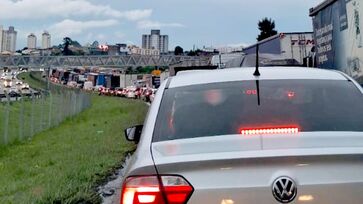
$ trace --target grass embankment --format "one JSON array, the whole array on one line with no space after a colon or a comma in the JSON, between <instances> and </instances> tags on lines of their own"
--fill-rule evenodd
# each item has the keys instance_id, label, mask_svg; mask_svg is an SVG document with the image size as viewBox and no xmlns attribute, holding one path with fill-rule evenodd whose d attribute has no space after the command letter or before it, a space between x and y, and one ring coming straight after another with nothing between
<instances>
[{"instance_id":1,"label":"grass embankment","mask_svg":"<svg viewBox=\"0 0 363 204\"><path fill-rule=\"evenodd\" d=\"M40 80L42 79L42 72L32 72L33 74L37 79L37 80L33 78L30 76L30 72L24 72L20 74L19 74L17 78L28 83L32 88L45 88L46 85L44 81Z\"/></svg>"},{"instance_id":2,"label":"grass embankment","mask_svg":"<svg viewBox=\"0 0 363 204\"><path fill-rule=\"evenodd\" d=\"M92 107L75 117L68 119L56 127L38 134L30 141L14 145L0 149L0 203L99 203L100 199L95 192L95 186L104 180L107 175L123 160L126 153L134 149L134 145L125 141L123 134L123 129L134 124L142 123L148 107L141 102L108 97L92 96Z\"/></svg>"}]
</instances>

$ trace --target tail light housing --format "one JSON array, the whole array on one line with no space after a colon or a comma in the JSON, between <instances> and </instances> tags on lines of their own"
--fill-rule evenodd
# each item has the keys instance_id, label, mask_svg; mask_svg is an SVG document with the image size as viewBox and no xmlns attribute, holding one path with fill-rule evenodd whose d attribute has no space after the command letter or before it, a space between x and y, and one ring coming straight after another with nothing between
<instances>
[{"instance_id":1,"label":"tail light housing","mask_svg":"<svg viewBox=\"0 0 363 204\"><path fill-rule=\"evenodd\" d=\"M178 176L160 176L155 175L151 176L144 176L130 177L125 180L122 191L120 203L123 204L186 204L192 194L194 190L192 186L182 177Z\"/></svg>"}]
</instances>

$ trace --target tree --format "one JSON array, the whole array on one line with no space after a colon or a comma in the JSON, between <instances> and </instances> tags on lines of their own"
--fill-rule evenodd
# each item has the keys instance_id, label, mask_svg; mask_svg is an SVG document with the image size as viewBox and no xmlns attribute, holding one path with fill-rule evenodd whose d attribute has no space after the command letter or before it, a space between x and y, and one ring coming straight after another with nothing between
<instances>
[{"instance_id":1,"label":"tree","mask_svg":"<svg viewBox=\"0 0 363 204\"><path fill-rule=\"evenodd\" d=\"M91 47L96 48L100 47L99 46L99 42L98 41L94 41L91 45Z\"/></svg>"},{"instance_id":2,"label":"tree","mask_svg":"<svg viewBox=\"0 0 363 204\"><path fill-rule=\"evenodd\" d=\"M73 47L82 48L82 45L77 41L72 41L71 43Z\"/></svg>"},{"instance_id":3,"label":"tree","mask_svg":"<svg viewBox=\"0 0 363 204\"><path fill-rule=\"evenodd\" d=\"M70 46L72 43L72 42L71 38L67 37L66 37L63 39L62 50L63 55L73 55L73 53L70 48Z\"/></svg>"},{"instance_id":4,"label":"tree","mask_svg":"<svg viewBox=\"0 0 363 204\"><path fill-rule=\"evenodd\" d=\"M174 54L177 55L182 55L184 52L183 48L179 46L175 47L175 49Z\"/></svg>"},{"instance_id":5,"label":"tree","mask_svg":"<svg viewBox=\"0 0 363 204\"><path fill-rule=\"evenodd\" d=\"M267 17L258 22L258 29L261 31L259 35L258 36L257 40L260 41L275 35L277 34L277 31L275 29L275 23L272 19L268 19Z\"/></svg>"},{"instance_id":6,"label":"tree","mask_svg":"<svg viewBox=\"0 0 363 204\"><path fill-rule=\"evenodd\" d=\"M196 56L197 54L195 51L191 50L186 54L189 56Z\"/></svg>"},{"instance_id":7,"label":"tree","mask_svg":"<svg viewBox=\"0 0 363 204\"><path fill-rule=\"evenodd\" d=\"M132 74L133 72L133 67L127 67L126 72L124 73L128 74Z\"/></svg>"}]
</instances>

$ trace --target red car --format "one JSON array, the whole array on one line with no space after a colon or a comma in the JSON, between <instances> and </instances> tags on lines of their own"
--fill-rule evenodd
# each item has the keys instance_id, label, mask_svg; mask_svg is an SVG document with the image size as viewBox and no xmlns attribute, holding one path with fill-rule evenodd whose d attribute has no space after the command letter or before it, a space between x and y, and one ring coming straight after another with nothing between
<instances>
[{"instance_id":1,"label":"red car","mask_svg":"<svg viewBox=\"0 0 363 204\"><path fill-rule=\"evenodd\" d=\"M147 102L150 102L150 96L151 96L153 92L151 88L147 88L143 90L141 97L141 99Z\"/></svg>"},{"instance_id":2,"label":"red car","mask_svg":"<svg viewBox=\"0 0 363 204\"><path fill-rule=\"evenodd\" d=\"M138 88L134 91L135 93L135 98L139 98L137 99L141 98L142 93L142 89Z\"/></svg>"},{"instance_id":3,"label":"red car","mask_svg":"<svg viewBox=\"0 0 363 204\"><path fill-rule=\"evenodd\" d=\"M123 88L116 88L114 95L119 97L123 96Z\"/></svg>"}]
</instances>

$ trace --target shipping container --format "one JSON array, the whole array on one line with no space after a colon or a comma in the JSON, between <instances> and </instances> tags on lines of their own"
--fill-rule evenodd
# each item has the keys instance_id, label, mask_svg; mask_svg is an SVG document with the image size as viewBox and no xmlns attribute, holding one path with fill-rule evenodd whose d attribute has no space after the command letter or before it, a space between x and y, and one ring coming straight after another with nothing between
<instances>
[{"instance_id":1,"label":"shipping container","mask_svg":"<svg viewBox=\"0 0 363 204\"><path fill-rule=\"evenodd\" d=\"M92 82L90 81L88 81L84 83L84 85L83 89L88 90L92 90L94 86Z\"/></svg>"},{"instance_id":2,"label":"shipping container","mask_svg":"<svg viewBox=\"0 0 363 204\"><path fill-rule=\"evenodd\" d=\"M111 85L112 75L105 75L105 87L107 88L111 88Z\"/></svg>"},{"instance_id":3,"label":"shipping container","mask_svg":"<svg viewBox=\"0 0 363 204\"><path fill-rule=\"evenodd\" d=\"M69 78L70 72L66 71L62 73L64 74L63 75L62 79L67 83L69 80Z\"/></svg>"},{"instance_id":4,"label":"shipping container","mask_svg":"<svg viewBox=\"0 0 363 204\"><path fill-rule=\"evenodd\" d=\"M138 75L130 74L123 74L121 75L120 76L120 87L125 88L128 86L132 86L136 84L135 83L138 79Z\"/></svg>"},{"instance_id":5,"label":"shipping container","mask_svg":"<svg viewBox=\"0 0 363 204\"><path fill-rule=\"evenodd\" d=\"M83 82L85 82L87 79L85 75L78 75L78 81Z\"/></svg>"},{"instance_id":6,"label":"shipping container","mask_svg":"<svg viewBox=\"0 0 363 204\"><path fill-rule=\"evenodd\" d=\"M102 86L106 87L106 76L103 74L99 74L98 76L96 85Z\"/></svg>"},{"instance_id":7,"label":"shipping container","mask_svg":"<svg viewBox=\"0 0 363 204\"><path fill-rule=\"evenodd\" d=\"M115 75L111 76L111 86L112 88L119 87L120 87L120 76L118 75Z\"/></svg>"},{"instance_id":8,"label":"shipping container","mask_svg":"<svg viewBox=\"0 0 363 204\"><path fill-rule=\"evenodd\" d=\"M87 81L88 81L92 82L93 86L96 86L97 79L98 75L93 73L89 73L88 75L87 73Z\"/></svg>"}]
</instances>

